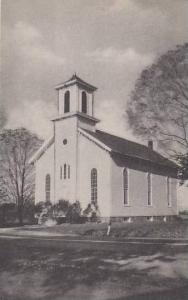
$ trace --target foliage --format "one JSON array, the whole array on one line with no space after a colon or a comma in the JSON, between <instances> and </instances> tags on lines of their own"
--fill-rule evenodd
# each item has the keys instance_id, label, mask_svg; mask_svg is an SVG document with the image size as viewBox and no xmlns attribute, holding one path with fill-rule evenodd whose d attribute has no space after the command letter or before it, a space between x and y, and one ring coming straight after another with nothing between
<instances>
[{"instance_id":1,"label":"foliage","mask_svg":"<svg viewBox=\"0 0 188 300\"><path fill-rule=\"evenodd\" d=\"M49 219L56 220L60 225L61 217L66 218L66 222L73 223L80 223L81 219L81 215L82 211L81 206L79 201L74 202L76 203L71 203L67 200L60 199L57 204L52 205L52 203L50 202L40 202L35 205L35 212L38 219L44 219L41 223L45 222Z\"/></svg>"},{"instance_id":2,"label":"foliage","mask_svg":"<svg viewBox=\"0 0 188 300\"><path fill-rule=\"evenodd\" d=\"M156 137L163 149L168 150L170 154L184 153L188 151L188 43L181 46L177 46L176 49L169 51L163 55L153 64L142 72L136 83L128 104L127 112L129 124L135 134L150 138Z\"/></svg>"},{"instance_id":3,"label":"foliage","mask_svg":"<svg viewBox=\"0 0 188 300\"><path fill-rule=\"evenodd\" d=\"M67 222L72 223L79 223L80 221L81 213L82 211L81 206L79 201L76 201L76 202L70 205L66 214L66 216Z\"/></svg>"},{"instance_id":4,"label":"foliage","mask_svg":"<svg viewBox=\"0 0 188 300\"><path fill-rule=\"evenodd\" d=\"M6 226L9 221L10 221L9 219L9 215L11 210L14 209L15 205L15 204L7 202L4 202L0 204L0 226Z\"/></svg>"},{"instance_id":5,"label":"foliage","mask_svg":"<svg viewBox=\"0 0 188 300\"><path fill-rule=\"evenodd\" d=\"M185 179L186 181L188 178L188 151L187 153L183 155L184 154L177 154L175 157L180 167L179 172L180 184L183 184Z\"/></svg>"},{"instance_id":6,"label":"foliage","mask_svg":"<svg viewBox=\"0 0 188 300\"><path fill-rule=\"evenodd\" d=\"M184 210L179 213L182 215L187 215L188 217L188 210Z\"/></svg>"},{"instance_id":7,"label":"foliage","mask_svg":"<svg viewBox=\"0 0 188 300\"><path fill-rule=\"evenodd\" d=\"M33 166L29 163L29 159L31 156L41 144L42 141L35 135L23 128L12 130L11 129L3 130L0 134L0 141L1 145L0 150L0 168L1 188L6 195L7 201L16 203L20 225L22 225L23 221L23 209L26 202L33 200L34 186L34 179Z\"/></svg>"},{"instance_id":8,"label":"foliage","mask_svg":"<svg viewBox=\"0 0 188 300\"><path fill-rule=\"evenodd\" d=\"M98 219L99 215L99 211L98 206L96 203L97 202L91 202L93 203L89 203L85 210L83 211L83 215L88 217L91 222L97 222L99 218Z\"/></svg>"},{"instance_id":9,"label":"foliage","mask_svg":"<svg viewBox=\"0 0 188 300\"><path fill-rule=\"evenodd\" d=\"M54 210L56 215L65 215L65 217L67 213L70 208L71 205L69 201L67 200L60 199L57 204L56 203L53 207Z\"/></svg>"}]
</instances>

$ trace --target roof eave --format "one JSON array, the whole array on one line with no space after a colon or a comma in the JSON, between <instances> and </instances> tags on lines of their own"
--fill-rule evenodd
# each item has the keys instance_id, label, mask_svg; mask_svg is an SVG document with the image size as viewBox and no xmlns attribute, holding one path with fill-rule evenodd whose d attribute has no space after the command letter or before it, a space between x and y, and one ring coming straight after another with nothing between
<instances>
[{"instance_id":1,"label":"roof eave","mask_svg":"<svg viewBox=\"0 0 188 300\"><path fill-rule=\"evenodd\" d=\"M107 151L108 152L112 152L112 149L111 148L107 146L103 143L88 133L84 130L80 128L78 128L78 132L79 132L84 136L92 141L100 147Z\"/></svg>"},{"instance_id":2,"label":"roof eave","mask_svg":"<svg viewBox=\"0 0 188 300\"><path fill-rule=\"evenodd\" d=\"M62 89L73 85L75 84L79 86L83 87L91 91L96 91L97 89L98 88L87 83L81 82L75 79L73 80L72 80L68 82L66 82L59 84L56 86L55 87L56 90Z\"/></svg>"},{"instance_id":3,"label":"roof eave","mask_svg":"<svg viewBox=\"0 0 188 300\"><path fill-rule=\"evenodd\" d=\"M46 151L54 142L54 136L52 137L48 140L43 143L43 144L36 152L29 160L29 164L34 164Z\"/></svg>"},{"instance_id":4,"label":"roof eave","mask_svg":"<svg viewBox=\"0 0 188 300\"><path fill-rule=\"evenodd\" d=\"M136 156L125 154L121 152L116 151L112 149L111 153L113 156L113 154L117 155L121 155L125 157L135 159L133 158L138 159L144 161L149 162L153 164L159 165L165 167L170 168L175 170L173 171L178 171L178 166L174 165L176 166L172 166L168 165L158 162L157 162L147 159L141 158L143 157Z\"/></svg>"}]
</instances>

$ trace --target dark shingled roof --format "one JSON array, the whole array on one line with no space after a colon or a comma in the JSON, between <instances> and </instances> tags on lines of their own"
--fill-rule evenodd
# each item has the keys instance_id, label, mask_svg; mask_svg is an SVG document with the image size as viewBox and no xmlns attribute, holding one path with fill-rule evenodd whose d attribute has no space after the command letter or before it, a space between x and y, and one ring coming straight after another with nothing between
<instances>
[{"instance_id":1,"label":"dark shingled roof","mask_svg":"<svg viewBox=\"0 0 188 300\"><path fill-rule=\"evenodd\" d=\"M177 165L171 161L161 155L160 154L144 145L113 135L96 129L96 133L88 130L83 130L86 132L103 143L111 149L115 153L121 154L130 157L137 158L149 161L155 163L173 168L177 168Z\"/></svg>"}]
</instances>

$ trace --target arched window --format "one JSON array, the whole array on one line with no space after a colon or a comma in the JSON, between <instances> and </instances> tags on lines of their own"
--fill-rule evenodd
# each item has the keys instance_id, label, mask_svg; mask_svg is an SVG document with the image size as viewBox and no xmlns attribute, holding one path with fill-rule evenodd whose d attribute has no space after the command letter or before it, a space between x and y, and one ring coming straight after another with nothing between
<instances>
[{"instance_id":1,"label":"arched window","mask_svg":"<svg viewBox=\"0 0 188 300\"><path fill-rule=\"evenodd\" d=\"M65 163L64 165L64 179L66 179L67 175L67 167Z\"/></svg>"},{"instance_id":2,"label":"arched window","mask_svg":"<svg viewBox=\"0 0 188 300\"><path fill-rule=\"evenodd\" d=\"M91 171L91 202L96 203L97 203L97 171L94 167Z\"/></svg>"},{"instance_id":3,"label":"arched window","mask_svg":"<svg viewBox=\"0 0 188 300\"><path fill-rule=\"evenodd\" d=\"M70 111L70 92L68 91L66 91L64 97L64 113L66 113Z\"/></svg>"},{"instance_id":4,"label":"arched window","mask_svg":"<svg viewBox=\"0 0 188 300\"><path fill-rule=\"evenodd\" d=\"M123 171L123 184L124 200L124 205L128 205L129 204L128 193L128 184L129 186L128 179L128 170L125 168Z\"/></svg>"},{"instance_id":5,"label":"arched window","mask_svg":"<svg viewBox=\"0 0 188 300\"><path fill-rule=\"evenodd\" d=\"M83 91L82 94L82 111L83 113L87 113L87 96L85 91Z\"/></svg>"},{"instance_id":6,"label":"arched window","mask_svg":"<svg viewBox=\"0 0 188 300\"><path fill-rule=\"evenodd\" d=\"M147 175L147 180L148 190L147 205L150 206L152 205L152 176L149 172Z\"/></svg>"},{"instance_id":7,"label":"arched window","mask_svg":"<svg viewBox=\"0 0 188 300\"><path fill-rule=\"evenodd\" d=\"M167 201L169 208L171 205L171 200L170 187L171 181L170 183L170 179L171 178L167 177L166 185L167 184L166 186L167 190Z\"/></svg>"},{"instance_id":8,"label":"arched window","mask_svg":"<svg viewBox=\"0 0 188 300\"><path fill-rule=\"evenodd\" d=\"M51 175L47 174L45 180L45 189L46 197L46 201L50 201L50 193L51 184L50 180L51 182L50 176Z\"/></svg>"},{"instance_id":9,"label":"arched window","mask_svg":"<svg viewBox=\"0 0 188 300\"><path fill-rule=\"evenodd\" d=\"M62 179L62 172L63 174L62 170L62 166L60 166L60 179Z\"/></svg>"}]
</instances>

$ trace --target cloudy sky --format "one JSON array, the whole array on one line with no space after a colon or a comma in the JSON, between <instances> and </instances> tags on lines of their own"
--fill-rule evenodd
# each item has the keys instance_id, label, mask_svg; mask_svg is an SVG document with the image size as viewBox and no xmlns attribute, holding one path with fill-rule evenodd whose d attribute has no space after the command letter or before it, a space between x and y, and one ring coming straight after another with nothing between
<instances>
[{"instance_id":1,"label":"cloudy sky","mask_svg":"<svg viewBox=\"0 0 188 300\"><path fill-rule=\"evenodd\" d=\"M75 72L83 79L98 87L96 95L96 114L102 121L99 127L126 137L134 139L126 123L125 112L127 99L141 70L152 63L160 54L188 40L188 0L182 0L2 0L2 86L1 101L7 113L7 127L12 128L24 126L46 138L51 134L51 124L48 120L56 114L56 95L54 87L57 83L67 80Z\"/></svg>"}]
</instances>

